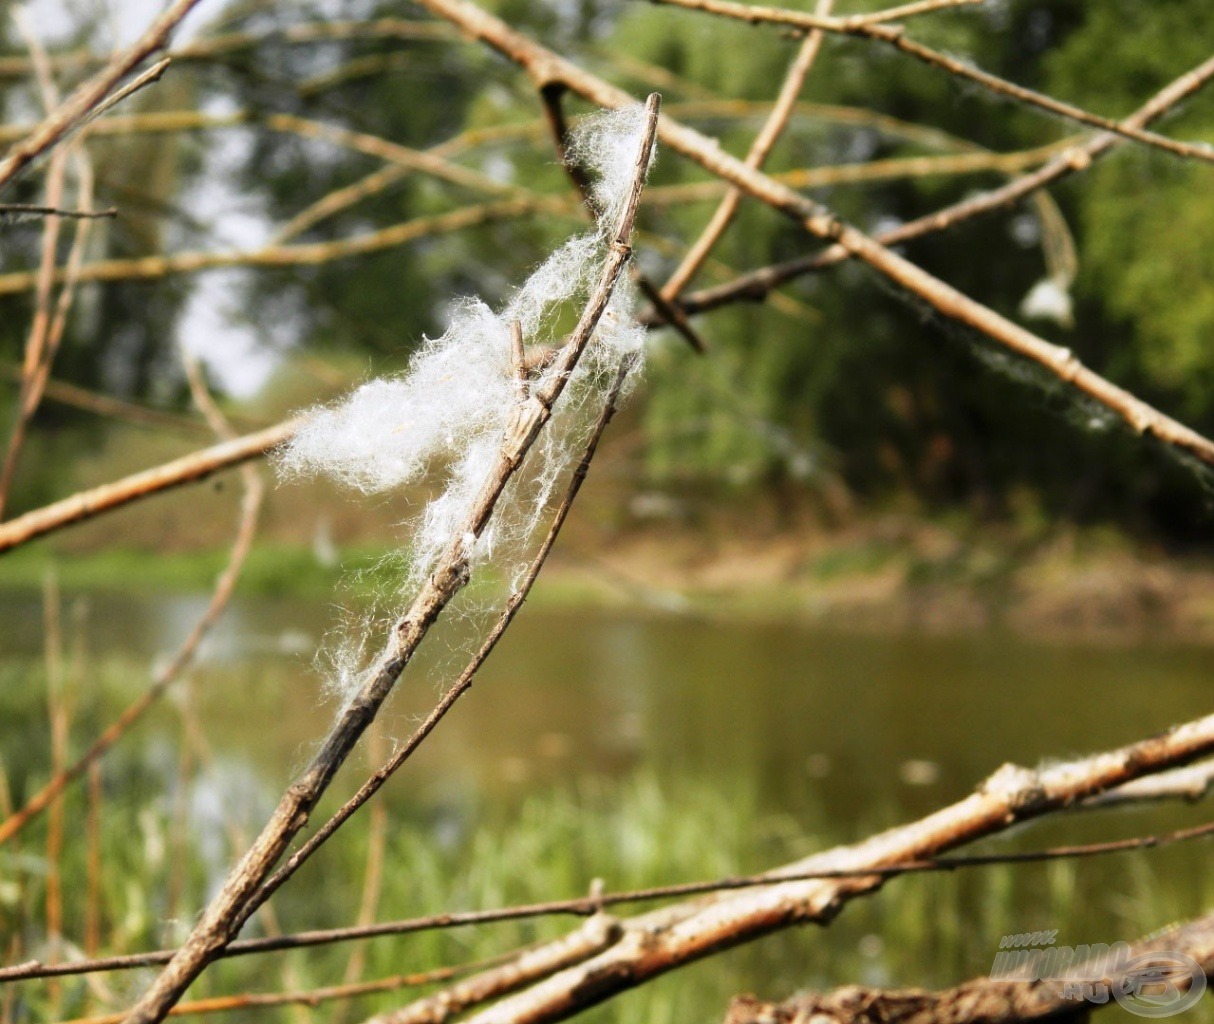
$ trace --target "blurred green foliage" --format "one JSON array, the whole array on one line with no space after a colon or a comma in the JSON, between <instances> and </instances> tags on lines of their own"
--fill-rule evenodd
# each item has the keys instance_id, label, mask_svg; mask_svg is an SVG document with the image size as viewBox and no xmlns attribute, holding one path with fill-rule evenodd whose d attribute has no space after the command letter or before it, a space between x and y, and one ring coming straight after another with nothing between
<instances>
[{"instance_id":1,"label":"blurred green foliage","mask_svg":"<svg viewBox=\"0 0 1214 1024\"><path fill-rule=\"evenodd\" d=\"M930 507L965 506L984 514L1013 514L1009 496L1032 492L1048 513L1116 521L1176 538L1198 538L1208 525L1204 475L1130 436L1043 375L926 313L862 267L845 266L786 285L781 303L741 304L696 318L713 355L697 359L677 337L656 338L644 405L644 478L648 485L817 489L841 485L869 499L908 494ZM249 244L226 220L242 212L279 226L311 203L383 166L372 157L255 124L263 114L288 112L423 149L470 131L497 133L454 156L458 163L505 183L568 196L543 128L535 91L513 66L484 47L448 39L351 38L308 45L287 44L278 29L322 16L320 6L248 2L229 5L211 30L251 32L257 44L175 70L173 86L147 92L147 105L247 111L254 126L221 132L113 139L99 149L100 198L125 211L92 257ZM1032 326L1111 377L1207 433L1213 432L1214 216L1206 197L1212 168L1128 145L1053 191L1078 252L1074 326L1036 320ZM267 347L364 358L367 373L399 368L422 333L439 331L452 298L473 293L495 302L579 222L572 213L495 223L350 260L230 275L242 321ZM912 36L1004 76L1109 116L1123 116L1206 55L1211 17L1204 0L1006 0L914 20ZM828 38L804 90L805 101L766 165L772 172L987 147L1001 152L1032 148L1076 134L1079 128L1015 105L874 43ZM745 154L763 110L733 111L712 100L771 101L798 43L782 33L669 8L588 0L567 4L506 1L486 5L534 36L638 94L660 87L668 105L735 154ZM57 373L70 380L166 402L181 400L173 346L188 279L96 289L80 307ZM922 266L1006 315L1017 317L1025 295L1048 274L1036 207L1027 205L908 245L907 254ZM819 188L812 194L866 230L904 221L1004 180L987 172ZM413 175L314 225L298 242L338 239L486 199L486 195ZM774 213L747 202L692 287L813 250L814 243ZM643 272L662 282L709 217L714 201L644 208L639 253ZM1185 139L1207 138L1214 124L1212 100L1199 93L1162 129ZM4 300L0 358L16 359L30 310L26 300ZM6 270L36 260L37 231L8 229L1 261ZM657 186L705 180L705 173L667 152L652 177ZM342 20L425 17L381 0L367 0L342 11ZM229 179L219 201L202 186L217 175ZM149 170L135 182L122 170L133 161ZM865 0L839 6L849 12L885 5ZM79 419L48 412L51 428ZM30 473L26 501L41 492Z\"/></svg>"}]
</instances>

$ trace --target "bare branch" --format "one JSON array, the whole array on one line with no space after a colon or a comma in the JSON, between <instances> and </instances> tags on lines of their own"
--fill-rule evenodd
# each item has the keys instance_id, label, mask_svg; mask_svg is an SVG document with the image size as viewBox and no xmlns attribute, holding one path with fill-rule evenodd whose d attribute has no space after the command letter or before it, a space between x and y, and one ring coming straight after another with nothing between
<instances>
[{"instance_id":1,"label":"bare branch","mask_svg":"<svg viewBox=\"0 0 1214 1024\"><path fill-rule=\"evenodd\" d=\"M18 221L52 216L69 219L111 219L117 216L117 209L112 207L104 210L73 210L33 204L9 203L0 203L0 220Z\"/></svg>"},{"instance_id":2,"label":"bare branch","mask_svg":"<svg viewBox=\"0 0 1214 1024\"><path fill-rule=\"evenodd\" d=\"M730 0L650 0L654 3L694 10L753 24L764 22L794 27L807 31L819 30L863 37L888 44L905 53L955 76L978 84L996 94L1043 110L1081 124L1122 135L1127 138L1177 155L1214 163L1214 149L1207 145L1185 143L1105 117L1011 82L932 49L909 38L901 27L876 24L852 18L823 19L797 11L735 3Z\"/></svg>"},{"instance_id":3,"label":"bare branch","mask_svg":"<svg viewBox=\"0 0 1214 1024\"><path fill-rule=\"evenodd\" d=\"M203 421L156 408L119 399L60 380L47 378L43 398L70 407L148 427L166 428L196 436L211 437L212 433ZM18 382L21 380L21 370L17 365L0 362L0 374Z\"/></svg>"},{"instance_id":4,"label":"bare branch","mask_svg":"<svg viewBox=\"0 0 1214 1024\"><path fill-rule=\"evenodd\" d=\"M271 871L390 692L440 613L470 578L466 537L479 538L494 514L498 500L546 422L601 317L631 251L628 242L656 135L659 101L655 93L647 103L648 126L639 151L632 186L612 237L601 278L554 365L555 372L536 386L518 412L473 507L407 611L395 625L386 646L307 767L285 793L270 820L205 911L189 939L130 1012L129 1024L154 1024L162 1019L193 979L229 944L243 919L241 911Z\"/></svg>"},{"instance_id":5,"label":"bare branch","mask_svg":"<svg viewBox=\"0 0 1214 1024\"><path fill-rule=\"evenodd\" d=\"M854 15L850 17L853 22L864 24L875 24L891 22L948 9L966 6L981 6L986 0L919 0L910 3L865 15ZM822 14L829 12L816 12Z\"/></svg>"},{"instance_id":6,"label":"bare branch","mask_svg":"<svg viewBox=\"0 0 1214 1024\"><path fill-rule=\"evenodd\" d=\"M229 1012L236 1010L290 1005L316 1007L328 1002L422 986L450 980L475 970L485 969L504 960L508 961L518 958L519 954L509 954L474 964L442 968L416 973L399 975L362 982L330 986L302 991L270 992L250 992L209 998L180 1003L171 1010L168 1016L173 1017ZM66 1021L61 1024L121 1024L125 1013L112 1013Z\"/></svg>"},{"instance_id":7,"label":"bare branch","mask_svg":"<svg viewBox=\"0 0 1214 1024\"><path fill-rule=\"evenodd\" d=\"M444 1024L455 1014L515 991L561 970L583 962L608 948L620 938L620 928L615 919L597 912L583 926L566 936L523 953L517 960L474 976L434 996L417 1001L404 1010L387 1016L396 1024Z\"/></svg>"},{"instance_id":8,"label":"bare branch","mask_svg":"<svg viewBox=\"0 0 1214 1024\"><path fill-rule=\"evenodd\" d=\"M289 420L257 432L195 452L159 466L74 495L0 524L0 554L38 537L173 487L202 480L218 471L261 456L290 439L299 424L299 420Z\"/></svg>"},{"instance_id":9,"label":"bare branch","mask_svg":"<svg viewBox=\"0 0 1214 1024\"><path fill-rule=\"evenodd\" d=\"M1149 434L1214 466L1214 443L1084 366L1071 351L1053 344L1010 321L943 282L840 219L830 211L725 152L715 141L665 115L661 120L660 136L665 144L799 223L809 234L838 244L944 316L986 335L1012 351L1040 365L1113 412L1139 434ZM634 101L628 94L522 35L468 0L419 0L426 8L463 28L472 37L486 42L525 69L540 88L558 80L587 99L604 106L619 107Z\"/></svg>"},{"instance_id":10,"label":"bare branch","mask_svg":"<svg viewBox=\"0 0 1214 1024\"><path fill-rule=\"evenodd\" d=\"M776 100L761 129L754 139L745 159L747 165L756 169L762 167L788 121L805 80L817 57L825 34L820 30L813 30L806 35L786 76ZM735 187L728 191L700 236L688 249L683 259L661 290L661 298L672 303L688 284L731 222L744 194ZM828 17L833 6L833 0L818 0L815 16Z\"/></svg>"},{"instance_id":11,"label":"bare branch","mask_svg":"<svg viewBox=\"0 0 1214 1024\"><path fill-rule=\"evenodd\" d=\"M888 247L950 228L969 219L1009 207L1027 196L1073 174L1081 172L1121 142L1119 135L1107 133L1095 136L1081 145L1065 149L1036 171L1024 175L998 189L969 198L875 236L875 240ZM737 300L760 301L773 289L797 277L849 260L853 254L841 245L832 245L822 252L755 271L727 284L680 297L680 305L691 313L707 311ZM1170 83L1122 123L1131 126L1145 125L1163 115L1207 84L1214 75L1214 57Z\"/></svg>"},{"instance_id":12,"label":"bare branch","mask_svg":"<svg viewBox=\"0 0 1214 1024\"><path fill-rule=\"evenodd\" d=\"M448 26L399 18L382 18L366 21L323 21L293 25L264 32L231 32L207 36L170 49L168 56L175 62L213 61L228 55L269 44L292 45L309 45L340 41L366 39L387 39L405 42L451 40L455 36ZM89 49L83 49L55 54L49 60L55 72L70 71L106 62L113 57L99 56ZM30 60L16 56L0 56L0 78L14 78L27 76L32 68Z\"/></svg>"},{"instance_id":13,"label":"bare branch","mask_svg":"<svg viewBox=\"0 0 1214 1024\"><path fill-rule=\"evenodd\" d=\"M114 57L108 65L78 88L25 139L13 147L0 163L0 191L33 161L79 127L113 92L118 83L154 52L162 48L173 31L199 0L174 0L131 47Z\"/></svg>"},{"instance_id":14,"label":"bare branch","mask_svg":"<svg viewBox=\"0 0 1214 1024\"><path fill-rule=\"evenodd\" d=\"M537 196L533 198L512 199L460 208L446 213L417 218L385 228L332 241L292 245L269 245L257 250L218 252L186 252L171 255L99 261L81 266L78 278L79 283L158 279L166 276L235 267L267 268L316 265L394 248L423 238L467 229L488 223L541 212L556 216L574 216L572 205L557 197ZM37 272L16 272L0 276L0 296L28 291L37 285ZM63 271L56 271L51 280L58 282L66 277Z\"/></svg>"}]
</instances>

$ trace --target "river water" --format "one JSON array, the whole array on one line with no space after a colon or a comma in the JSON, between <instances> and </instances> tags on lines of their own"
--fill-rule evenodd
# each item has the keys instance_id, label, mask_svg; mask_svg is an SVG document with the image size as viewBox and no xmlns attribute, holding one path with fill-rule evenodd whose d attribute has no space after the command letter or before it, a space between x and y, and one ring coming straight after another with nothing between
<instances>
[{"instance_id":1,"label":"river water","mask_svg":"<svg viewBox=\"0 0 1214 1024\"><path fill-rule=\"evenodd\" d=\"M1033 642L1009 634L967 632L946 636L825 630L792 622L729 621L666 615L525 608L467 696L429 742L414 770L427 785L441 779L476 788L524 786L552 776L622 772L641 763L664 772L720 777L745 772L757 777L768 800L795 814L808 796L826 799L839 823L871 824L875 813L914 814L963 794L1006 760L1029 764L1125 743L1210 711L1212 650L1202 645ZM323 696L313 654L333 625L333 610L317 602L238 599L202 649L195 691L217 747L271 771L295 760L325 726L335 706ZM133 693L182 638L205 604L203 597L93 595L65 601L65 629L82 620L88 660L121 657L129 666ZM33 595L0 597L0 659L40 659L44 647L41 600ZM389 732L399 735L463 663L454 650L405 678L385 717ZM450 637L438 636L435 647L450 647Z\"/></svg>"},{"instance_id":2,"label":"river water","mask_svg":"<svg viewBox=\"0 0 1214 1024\"><path fill-rule=\"evenodd\" d=\"M793 622L736 621L664 614L525 608L475 685L386 793L389 804L512 802L546 786L644 773L752 794L757 811L836 841L853 841L962 797L1006 760L1031 765L1133 741L1211 710L1210 648L1177 644L1039 643L999 632L934 635L827 630ZM202 650L191 696L216 755L259 793L276 794L307 757L333 715L334 703L324 697L312 654L334 621L333 610L315 602L238 599ZM80 701L101 701L103 718L135 695L205 605L205 597L67 596L63 609L64 630L77 641L65 644L64 659L107 669L83 672ZM1019 849L1116 837L1197 823L1203 810L1177 805L1064 819L1020 831L1010 842ZM463 661L454 629L433 645L441 652L409 672L381 719L388 738L405 736ZM1144 876L1171 892L1169 906L1213 898L1203 846L1135 854ZM0 596L0 666L37 664L44 649L42 605L37 595ZM0 720L0 750L10 771L42 725L27 704ZM1077 940L1132 939L1113 892L1069 922L1098 931ZM178 728L175 716L161 713L140 727L132 742L157 754L148 761L172 766ZM1122 887L1126 874L1109 859L1083 869L1094 889ZM367 764L357 755L349 786ZM1024 928L1042 924L1026 910Z\"/></svg>"}]
</instances>

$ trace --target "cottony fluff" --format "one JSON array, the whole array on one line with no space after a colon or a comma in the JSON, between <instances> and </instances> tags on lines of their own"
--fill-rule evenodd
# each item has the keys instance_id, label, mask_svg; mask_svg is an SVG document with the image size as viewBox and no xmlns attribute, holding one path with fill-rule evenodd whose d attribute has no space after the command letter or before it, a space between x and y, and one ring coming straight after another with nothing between
<instances>
[{"instance_id":1,"label":"cottony fluff","mask_svg":"<svg viewBox=\"0 0 1214 1024\"><path fill-rule=\"evenodd\" d=\"M526 346L560 344L551 334L562 305L585 298L602 270L609 237L626 202L645 121L644 109L639 106L595 116L582 124L571 142L570 157L595 173L594 202L600 213L599 230L570 238L542 263L503 309L496 312L476 297L458 302L448 330L438 339L425 339L403 375L369 381L339 404L314 411L278 461L285 475L320 472L368 494L395 489L437 471L445 474L445 487L412 524L405 586L424 575L466 515L499 447L517 395L510 365L510 324L519 322ZM586 429L580 408L603 392L622 356L641 348L644 330L634 321L634 291L623 277L593 338L527 462L527 471L471 553L478 557L511 555L541 518L553 484Z\"/></svg>"}]
</instances>

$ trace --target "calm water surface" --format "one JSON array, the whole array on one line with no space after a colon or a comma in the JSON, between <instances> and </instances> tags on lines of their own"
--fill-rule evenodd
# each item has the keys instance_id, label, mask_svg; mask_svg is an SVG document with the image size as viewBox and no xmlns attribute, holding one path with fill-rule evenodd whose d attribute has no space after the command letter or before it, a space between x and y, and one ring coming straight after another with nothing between
<instances>
[{"instance_id":1,"label":"calm water surface","mask_svg":"<svg viewBox=\"0 0 1214 1024\"><path fill-rule=\"evenodd\" d=\"M772 808L798 814L812 801L825 803L833 820L848 829L893 822L962 795L1006 760L1029 764L1121 744L1210 711L1212 651L1204 646L1034 643L1018 637L985 633L934 636L828 631L793 623L731 622L585 611L565 613L526 608L472 688L410 766L409 793L506 793L559 777L625 772L642 764L662 773L752 781ZM335 702L325 699L312 653L334 624L333 610L319 603L238 600L203 648L193 693L217 752L248 764L272 787L303 760L332 716ZM83 622L87 664L120 658L129 687L108 679L107 689L137 692L155 665L169 654L205 605L202 597L90 596L65 602L64 619ZM404 736L465 658L450 627L433 639L439 654L406 675L383 720L389 736ZM0 596L0 660L39 659L44 645L41 603L35 596Z\"/></svg>"},{"instance_id":2,"label":"calm water surface","mask_svg":"<svg viewBox=\"0 0 1214 1024\"><path fill-rule=\"evenodd\" d=\"M791 828L846 841L914 817L964 795L1006 760L1030 764L1129 742L1211 710L1211 648L1186 645L1043 643L992 633L934 636L830 631L799 624L710 621L685 617L526 608L470 692L385 793L395 806L460 806L515 800L547 784L646 770L663 779L694 778L733 792L749 792L762 813L786 818ZM324 605L258 599L237 602L205 647L194 680L193 700L216 754L237 784L267 806L308 756L335 709L323 696L312 653L334 620ZM83 664L110 666L104 673L86 672L86 687L100 687L109 713L145 687L149 672L177 643L204 606L204 598L95 596L65 600L64 620L83 623ZM1202 810L1178 806L1096 815L1037 825L1012 838L1021 848L1134 834L1201 821ZM451 626L433 644L438 653L411 669L382 719L389 738L404 737L464 661ZM0 665L40 660L44 643L41 601L35 596L0 596ZM1212 896L1205 867L1208 847L1143 853L1143 870L1185 893L1193 879L1194 902ZM137 735L151 770L173 771L179 726L175 713L159 708ZM0 720L0 749L12 771L13 751L29 740L29 716ZM346 792L360 781L367 759L358 755L337 786ZM1135 936L1097 934L1090 941Z\"/></svg>"}]
</instances>

